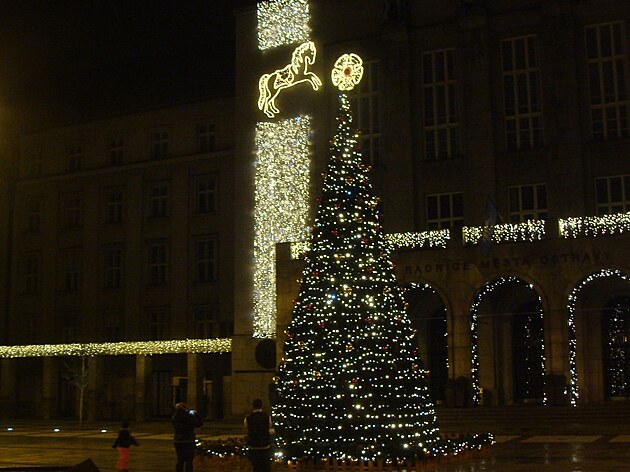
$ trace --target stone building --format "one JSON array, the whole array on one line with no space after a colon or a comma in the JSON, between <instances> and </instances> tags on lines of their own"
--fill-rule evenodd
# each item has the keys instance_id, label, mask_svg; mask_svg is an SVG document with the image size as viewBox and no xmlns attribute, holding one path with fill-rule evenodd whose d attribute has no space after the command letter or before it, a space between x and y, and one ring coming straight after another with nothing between
<instances>
[{"instance_id":1,"label":"stone building","mask_svg":"<svg viewBox=\"0 0 630 472\"><path fill-rule=\"evenodd\" d=\"M2 360L2 401L15 416L76 416L78 387L85 379L88 418L149 417L171 415L173 402L186 399L215 417L223 415L224 397L229 399L230 358L227 353L187 353L159 346L172 340L231 338L233 330L231 311L233 300L232 227L233 161L232 97L183 104L34 132L21 136L19 144L19 169L14 183L8 321L3 344L31 346L24 352L11 351L10 357ZM73 343L87 351L87 368L82 372L80 360ZM159 344L145 350L142 343L147 341Z\"/></svg>"},{"instance_id":2,"label":"stone building","mask_svg":"<svg viewBox=\"0 0 630 472\"><path fill-rule=\"evenodd\" d=\"M526 404L582 404L629 398L630 253L630 180L628 106L628 3L621 1L545 1L265 0L255 8L236 11L236 96L151 110L25 135L19 144L20 170L11 195L13 212L9 248L8 313L0 375L0 402L39 416L73 415L73 343L99 350L89 363L88 412L92 417L165 416L176 399L204 405L213 416L245 413L256 396L267 400L300 277L299 247L306 241L334 127L338 91L329 80L338 58L350 52L362 57L364 73L359 86L349 93L375 191L381 196L385 231L393 245L398 277L405 291L435 401L449 406ZM19 352L17 345L37 345L35 352ZM169 342L193 339L191 346ZM146 347L141 341L165 341Z\"/></svg>"},{"instance_id":3,"label":"stone building","mask_svg":"<svg viewBox=\"0 0 630 472\"><path fill-rule=\"evenodd\" d=\"M310 189L305 196L287 184L273 199L287 192L308 200L312 215L332 135L338 92L329 79L337 57L350 52L361 56L365 73L359 87L350 93L362 137L362 152L372 167L371 179L382 202L385 229L395 246L397 273L406 293L435 401L449 405L576 404L626 398L630 395L628 353L629 294L628 221L628 85L628 40L625 32L630 12L626 2L454 1L285 1L279 10L271 2L255 12L244 12L238 17L237 104L236 178L256 184L237 196L238 206L254 205L254 218L266 210L256 199L258 178L248 166L252 147L263 157L267 146L274 146L280 156L285 148L264 133L268 126L277 126L276 133L297 117L309 116ZM235 307L235 332L251 334L251 314L276 321L280 359L283 336L299 286L301 263L292 257L295 238L281 229L256 227L250 234L237 234L236 257L272 236L275 240L277 313L256 312L259 301L240 297ZM250 360L234 357L236 375L260 383L259 392L273 374ZM317 52L287 80L288 68L310 40ZM233 351L251 352L253 339L243 336ZM262 286L255 275L238 283L243 288L252 279L255 292ZM318 89L307 79L311 71L322 80ZM263 94L274 103L277 112L264 107ZM242 228L250 216L238 213Z\"/></svg>"}]
</instances>

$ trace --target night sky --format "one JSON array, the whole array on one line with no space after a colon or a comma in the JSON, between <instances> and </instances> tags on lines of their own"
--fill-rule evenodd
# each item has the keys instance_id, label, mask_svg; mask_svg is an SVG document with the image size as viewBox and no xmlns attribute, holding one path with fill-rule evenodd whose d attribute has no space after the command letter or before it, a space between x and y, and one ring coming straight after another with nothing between
<instances>
[{"instance_id":1,"label":"night sky","mask_svg":"<svg viewBox=\"0 0 630 472\"><path fill-rule=\"evenodd\" d=\"M10 116L12 128L25 129L85 119L157 105L198 98L222 92L229 93L233 90L234 50L234 26L233 9L255 4L256 0L129 0L125 1L73 0L32 1L28 0L2 0L0 8L0 104L5 122Z\"/></svg>"}]
</instances>

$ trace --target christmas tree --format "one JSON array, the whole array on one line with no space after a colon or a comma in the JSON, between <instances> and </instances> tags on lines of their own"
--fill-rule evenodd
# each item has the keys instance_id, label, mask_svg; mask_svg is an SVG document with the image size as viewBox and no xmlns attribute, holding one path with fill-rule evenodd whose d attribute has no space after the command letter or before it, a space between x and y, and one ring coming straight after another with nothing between
<instances>
[{"instance_id":1,"label":"christmas tree","mask_svg":"<svg viewBox=\"0 0 630 472\"><path fill-rule=\"evenodd\" d=\"M420 457L441 452L445 446L440 437L425 375L414 341L414 332L405 310L403 295L396 280L388 246L384 238L378 197L374 195L368 176L369 166L362 162L357 133L353 128L349 102L346 94L341 94L336 133L331 143L330 161L326 172L299 294L294 306L292 321L287 329L283 361L279 368L275 386L276 399L273 414L279 448L289 457L360 458L371 460L382 458Z\"/></svg>"}]
</instances>

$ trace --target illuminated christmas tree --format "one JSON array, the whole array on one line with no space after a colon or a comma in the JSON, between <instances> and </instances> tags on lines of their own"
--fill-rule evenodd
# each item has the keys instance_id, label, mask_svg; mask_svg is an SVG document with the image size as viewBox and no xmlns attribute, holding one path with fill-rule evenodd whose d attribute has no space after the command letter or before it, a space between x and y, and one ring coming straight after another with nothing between
<instances>
[{"instance_id":1,"label":"illuminated christmas tree","mask_svg":"<svg viewBox=\"0 0 630 472\"><path fill-rule=\"evenodd\" d=\"M374 195L368 176L369 166L362 162L357 133L353 128L348 98L342 93L336 133L331 144L330 162L326 171L300 291L286 335L283 360L276 381L276 402L273 414L280 449L290 456L305 457L349 457L370 459L419 456L437 452L441 443L427 383L414 341L414 332L405 310L403 295L397 283L387 243L384 239L378 198Z\"/></svg>"}]
</instances>

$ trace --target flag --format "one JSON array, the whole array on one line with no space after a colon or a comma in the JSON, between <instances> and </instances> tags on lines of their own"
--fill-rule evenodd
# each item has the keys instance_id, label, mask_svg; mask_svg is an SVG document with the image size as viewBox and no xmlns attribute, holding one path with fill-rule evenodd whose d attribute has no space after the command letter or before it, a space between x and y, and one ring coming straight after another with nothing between
<instances>
[{"instance_id":1,"label":"flag","mask_svg":"<svg viewBox=\"0 0 630 472\"><path fill-rule=\"evenodd\" d=\"M486 257L489 255L491 247L493 232L494 234L494 229L498 222L502 220L495 205L490 198L487 198L484 225L481 238L479 244L482 254Z\"/></svg>"}]
</instances>

